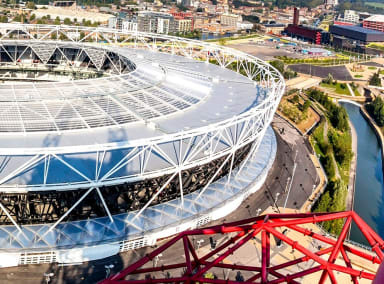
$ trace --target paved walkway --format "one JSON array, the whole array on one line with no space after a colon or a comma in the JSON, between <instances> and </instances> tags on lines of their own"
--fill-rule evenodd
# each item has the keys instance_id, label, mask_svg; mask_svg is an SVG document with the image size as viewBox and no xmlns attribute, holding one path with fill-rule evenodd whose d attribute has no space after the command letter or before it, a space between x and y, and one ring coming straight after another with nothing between
<instances>
[{"instance_id":1,"label":"paved walkway","mask_svg":"<svg viewBox=\"0 0 384 284\"><path fill-rule=\"evenodd\" d=\"M356 176L357 158L357 136L356 131L354 127L350 121L349 120L350 130L351 128L352 148L353 156L351 161L350 168L350 172L348 188L348 193L346 201L346 210L353 210L353 203L355 191L355 180Z\"/></svg>"},{"instance_id":2,"label":"paved walkway","mask_svg":"<svg viewBox=\"0 0 384 284\"><path fill-rule=\"evenodd\" d=\"M355 94L351 87L349 83L346 83L346 84L351 95L352 96L353 96L354 98Z\"/></svg>"},{"instance_id":3,"label":"paved walkway","mask_svg":"<svg viewBox=\"0 0 384 284\"><path fill-rule=\"evenodd\" d=\"M321 79L316 77L312 77L308 75L304 74L298 74L298 77L286 81L286 85L288 89L307 89L311 87L316 86L321 82Z\"/></svg>"}]
</instances>

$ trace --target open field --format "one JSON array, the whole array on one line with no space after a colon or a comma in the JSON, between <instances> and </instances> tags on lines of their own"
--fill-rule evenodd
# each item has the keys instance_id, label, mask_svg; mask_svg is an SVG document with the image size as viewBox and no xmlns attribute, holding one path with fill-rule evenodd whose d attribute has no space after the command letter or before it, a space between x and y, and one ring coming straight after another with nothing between
<instances>
[{"instance_id":1,"label":"open field","mask_svg":"<svg viewBox=\"0 0 384 284\"><path fill-rule=\"evenodd\" d=\"M331 90L336 93L341 95L345 95L349 96L351 95L347 86L345 85L347 84L341 83L331 84L321 83L320 86Z\"/></svg>"}]
</instances>

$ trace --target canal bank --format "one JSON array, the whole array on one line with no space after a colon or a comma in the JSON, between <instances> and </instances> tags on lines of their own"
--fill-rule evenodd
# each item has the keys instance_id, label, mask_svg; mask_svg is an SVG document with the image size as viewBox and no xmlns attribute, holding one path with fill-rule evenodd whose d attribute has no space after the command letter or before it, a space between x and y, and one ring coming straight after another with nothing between
<instances>
[{"instance_id":1,"label":"canal bank","mask_svg":"<svg viewBox=\"0 0 384 284\"><path fill-rule=\"evenodd\" d=\"M358 153L357 148L357 133L354 124L349 120L350 131L351 137L351 148L353 155L353 156L350 163L350 172L348 184L348 194L346 200L346 210L351 211L349 210L353 210L354 205L355 187L356 175L357 157ZM347 104L352 104L358 107L360 107L361 106L357 103L353 101L343 99L338 101L340 105Z\"/></svg>"},{"instance_id":2,"label":"canal bank","mask_svg":"<svg viewBox=\"0 0 384 284\"><path fill-rule=\"evenodd\" d=\"M360 107L360 112L365 119L367 121L374 131L381 148L381 154L383 163L384 161L384 152L383 148L384 142L384 137L379 127L375 122L371 116L369 114L364 105ZM384 170L384 167L383 168Z\"/></svg>"},{"instance_id":3,"label":"canal bank","mask_svg":"<svg viewBox=\"0 0 384 284\"><path fill-rule=\"evenodd\" d=\"M353 208L374 230L378 232L380 236L384 236L384 207L383 184L383 160L382 143L384 139L380 138L381 133L377 131L373 122L364 109L360 108L359 104L344 102L339 102L346 108L351 122L355 130L357 139L356 171L354 200L353 204ZM350 239L359 243L367 244L365 238L354 224L351 229Z\"/></svg>"}]
</instances>

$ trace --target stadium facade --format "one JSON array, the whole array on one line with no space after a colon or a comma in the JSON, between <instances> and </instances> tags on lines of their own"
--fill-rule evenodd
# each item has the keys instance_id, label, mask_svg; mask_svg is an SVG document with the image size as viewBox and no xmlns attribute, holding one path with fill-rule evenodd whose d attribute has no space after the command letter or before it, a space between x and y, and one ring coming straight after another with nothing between
<instances>
[{"instance_id":1,"label":"stadium facade","mask_svg":"<svg viewBox=\"0 0 384 284\"><path fill-rule=\"evenodd\" d=\"M126 250L154 244L159 239L222 217L236 209L247 196L261 187L273 163L276 152L276 143L274 133L269 126L285 88L283 77L270 65L252 56L224 47L202 42L155 34L121 32L111 29L59 26L20 25L2 24L1 29L0 54L0 79L4 82L0 86L0 266L51 262L72 263L103 258Z\"/></svg>"}]
</instances>

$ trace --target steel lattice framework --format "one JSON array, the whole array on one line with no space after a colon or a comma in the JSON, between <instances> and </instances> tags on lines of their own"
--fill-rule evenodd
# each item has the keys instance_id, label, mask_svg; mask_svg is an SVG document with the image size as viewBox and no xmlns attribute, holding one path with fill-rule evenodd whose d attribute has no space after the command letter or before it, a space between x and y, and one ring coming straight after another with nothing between
<instances>
[{"instance_id":1,"label":"steel lattice framework","mask_svg":"<svg viewBox=\"0 0 384 284\"><path fill-rule=\"evenodd\" d=\"M9 226L0 228L4 241L10 249L55 248L64 238L63 228L69 228L69 222L95 218L97 224L103 223L109 230L117 221L115 214L121 213L121 199L127 200L131 185L136 191L133 196L142 202L124 207L129 216L123 222L135 230L142 230L141 218L152 219L148 215L151 206L173 198L182 204L177 208L184 209L185 196L194 190L193 203L202 208L201 199L220 183L229 189L252 185L247 172L255 163L255 155L264 137L285 88L284 78L274 68L257 58L238 51L204 42L156 34L129 32L100 28L57 26L1 24L0 53L3 59L0 68L7 68L11 65L23 68L44 68L77 72L84 70L103 73L101 78L63 82L6 83L0 87L0 165L0 222ZM66 235L65 245L76 245L80 241ZM88 230L77 222L74 226L85 234ZM265 157L263 168L270 164L271 155ZM25 226L42 222L47 223L42 227ZM113 195L124 190L123 195Z\"/></svg>"},{"instance_id":2,"label":"steel lattice framework","mask_svg":"<svg viewBox=\"0 0 384 284\"><path fill-rule=\"evenodd\" d=\"M214 279L205 277L207 272L224 269L241 271L249 277L240 282L253 283L299 283L303 277L320 272L318 281L311 279L319 283L325 283L329 276L331 283L338 283L336 272L348 275L353 283L359 283L359 279L374 280L375 274L361 270L360 266L355 266L350 257L357 257L379 265L383 259L384 241L353 211L348 212L329 213L285 214L270 214L217 226L187 231L181 233L117 274L101 282L105 284L120 283L130 283L134 284L145 283L240 283L234 280L221 278L221 273L217 273L218 277ZM236 264L224 262L229 256L237 253L240 248L257 237L261 237L261 262L259 266ZM301 252L303 256L294 260L272 264L271 259L271 236L280 239L294 250ZM230 235L229 240L225 241L216 248L204 255L198 255L191 241L191 237L197 237L203 235L215 236L220 235ZM340 219L344 220L344 225L340 235L336 239L313 231L300 225L311 224ZM165 264L157 267L152 267L152 260L161 254L165 254L173 248L178 242L182 244L185 261L180 263L172 263L172 259L167 259ZM373 254L361 248L357 248L345 241L352 222L356 224L368 242L372 250ZM306 247L299 241L283 234L280 230L286 228L321 242L325 246L317 251L313 251ZM311 261L315 262L307 269L302 268L299 272L287 275L284 269ZM174 277L176 269L182 269L181 277ZM344 265L336 262L337 258L342 258Z\"/></svg>"}]
</instances>

